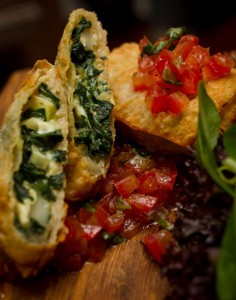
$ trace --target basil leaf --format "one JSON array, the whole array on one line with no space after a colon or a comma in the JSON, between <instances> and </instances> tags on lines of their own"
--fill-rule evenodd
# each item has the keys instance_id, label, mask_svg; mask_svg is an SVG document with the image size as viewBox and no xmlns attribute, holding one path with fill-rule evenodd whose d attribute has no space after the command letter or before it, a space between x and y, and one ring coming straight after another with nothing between
<instances>
[{"instance_id":1,"label":"basil leaf","mask_svg":"<svg viewBox=\"0 0 236 300\"><path fill-rule=\"evenodd\" d=\"M223 139L223 144L225 148L228 155L235 160L236 160L236 124L235 124L229 128L224 134Z\"/></svg>"},{"instance_id":2,"label":"basil leaf","mask_svg":"<svg viewBox=\"0 0 236 300\"><path fill-rule=\"evenodd\" d=\"M199 108L199 124L201 128L201 132L203 132L206 138L207 146L212 150L214 149L217 144L218 139L220 122L221 122L220 116L217 108L212 100L207 93L204 83L200 81L198 86Z\"/></svg>"},{"instance_id":3,"label":"basil leaf","mask_svg":"<svg viewBox=\"0 0 236 300\"><path fill-rule=\"evenodd\" d=\"M220 300L235 300L236 294L236 286L235 282L236 268L236 203L235 200L227 223L226 228L223 239L221 249L220 256L217 262L217 292Z\"/></svg>"},{"instance_id":4,"label":"basil leaf","mask_svg":"<svg viewBox=\"0 0 236 300\"><path fill-rule=\"evenodd\" d=\"M213 151L217 143L219 133L220 121L219 113L212 100L207 94L204 84L201 81L198 86L199 104L199 114L197 138L196 150L197 158L203 165L209 174L221 188L233 197L234 201L232 209L227 223L222 242L220 256L217 262L216 268L217 268L216 288L220 300L234 300L236 293L235 277L236 273L236 199L235 180L228 180L226 177L222 176L223 169L235 173L234 168L236 164L235 145L235 125L226 132L223 137L223 144L226 149L228 156L222 163L223 164L219 168Z\"/></svg>"},{"instance_id":5,"label":"basil leaf","mask_svg":"<svg viewBox=\"0 0 236 300\"><path fill-rule=\"evenodd\" d=\"M216 159L213 150L217 144L219 132L220 120L220 116L218 111L214 103L207 93L204 83L200 80L198 87L199 108L198 125L197 139L196 146L196 153L198 162L204 166L208 173L217 184L225 191L229 194L234 197L235 192L233 188L224 181L217 171L218 167Z\"/></svg>"},{"instance_id":6,"label":"basil leaf","mask_svg":"<svg viewBox=\"0 0 236 300\"><path fill-rule=\"evenodd\" d=\"M159 53L165 48L172 50L174 49L176 45L175 41L177 40L186 33L186 28L184 27L175 27L177 28L172 27L166 32L164 36L168 37L168 39L161 41L160 40L158 44L155 44L149 43L143 47L143 51L141 54L142 57L144 54L151 55Z\"/></svg>"}]
</instances>

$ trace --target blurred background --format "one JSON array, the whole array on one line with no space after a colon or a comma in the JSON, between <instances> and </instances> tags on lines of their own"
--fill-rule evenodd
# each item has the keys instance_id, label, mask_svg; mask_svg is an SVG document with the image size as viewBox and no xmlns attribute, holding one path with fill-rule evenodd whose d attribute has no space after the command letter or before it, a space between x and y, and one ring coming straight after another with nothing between
<instances>
[{"instance_id":1,"label":"blurred background","mask_svg":"<svg viewBox=\"0 0 236 300\"><path fill-rule=\"evenodd\" d=\"M90 10L95 11L104 28L108 31L108 44L111 50L124 42L134 41L137 42L145 35L153 42L165 33L169 27L186 26L189 32L193 33L199 36L201 45L208 47L209 45L211 54L221 51L227 51L236 49L236 1L221 1L218 5L215 1L200 0L196 1L192 0L164 0L160 1L156 0L0 0L0 91L13 71L23 68L32 68L36 60L46 58L53 64L56 54L58 45L65 25L72 10L78 8L84 8Z\"/></svg>"}]
</instances>

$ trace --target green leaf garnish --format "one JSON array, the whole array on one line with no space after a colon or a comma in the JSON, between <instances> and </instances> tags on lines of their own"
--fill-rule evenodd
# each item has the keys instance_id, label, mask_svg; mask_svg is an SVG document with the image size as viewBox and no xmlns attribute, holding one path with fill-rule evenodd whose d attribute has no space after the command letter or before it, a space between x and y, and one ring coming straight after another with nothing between
<instances>
[{"instance_id":1,"label":"green leaf garnish","mask_svg":"<svg viewBox=\"0 0 236 300\"><path fill-rule=\"evenodd\" d=\"M208 95L204 83L200 80L198 87L199 106L198 129L197 136L196 151L197 159L205 168L214 181L225 191L233 197L234 197L235 192L233 188L220 177L218 170L218 165L213 150L217 144L219 133L220 120L220 116L216 106L210 97Z\"/></svg>"},{"instance_id":2,"label":"green leaf garnish","mask_svg":"<svg viewBox=\"0 0 236 300\"><path fill-rule=\"evenodd\" d=\"M235 282L236 270L236 204L234 200L234 204L230 214L223 238L221 250L219 258L217 264L217 292L220 300L235 300L236 294L236 286Z\"/></svg>"},{"instance_id":3,"label":"green leaf garnish","mask_svg":"<svg viewBox=\"0 0 236 300\"><path fill-rule=\"evenodd\" d=\"M167 47L169 50L173 50L175 47L175 43L173 43L181 37L181 36L185 34L186 30L186 28L184 27L177 27L175 28L171 28L166 32L164 36L168 37L168 39L161 41L156 45L151 43L148 44L143 47L143 51L141 54L141 56L145 54L150 55L156 54L161 52L163 49Z\"/></svg>"},{"instance_id":4,"label":"green leaf garnish","mask_svg":"<svg viewBox=\"0 0 236 300\"><path fill-rule=\"evenodd\" d=\"M226 192L233 197L234 202L226 226L221 246L220 255L216 267L217 274L216 283L216 289L220 300L235 300L236 290L235 280L236 276L236 195L236 153L235 149L236 143L236 125L234 125L226 131L223 137L223 143L228 157L223 161L221 166L219 166L215 157L214 150L218 140L220 123L220 115L214 103L207 93L203 82L200 82L198 86L199 106L199 113L196 152L198 161L204 166L208 173L217 184ZM228 177L223 173L227 172Z\"/></svg>"}]
</instances>

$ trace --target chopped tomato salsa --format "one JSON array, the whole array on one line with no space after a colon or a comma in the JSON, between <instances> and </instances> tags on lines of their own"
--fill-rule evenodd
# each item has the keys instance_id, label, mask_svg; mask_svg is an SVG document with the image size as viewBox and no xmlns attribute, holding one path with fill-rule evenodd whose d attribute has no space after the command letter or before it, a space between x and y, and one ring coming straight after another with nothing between
<instances>
[{"instance_id":1,"label":"chopped tomato salsa","mask_svg":"<svg viewBox=\"0 0 236 300\"><path fill-rule=\"evenodd\" d=\"M59 245L53 260L54 264L61 270L66 271L70 270L81 269L85 261L96 262L101 261L108 246L123 242L130 239L144 228L149 225L155 224L162 228L168 229L172 227L175 219L175 212L169 204L172 200L173 196L172 192L176 182L177 174L177 170L174 158L148 154L141 149L137 149L127 144L120 146L116 146L115 153L111 160L110 168L99 192L96 198L81 204L80 202L74 207L70 204L69 213L65 220L65 224L69 231L65 241Z\"/></svg>"},{"instance_id":2,"label":"chopped tomato salsa","mask_svg":"<svg viewBox=\"0 0 236 300\"><path fill-rule=\"evenodd\" d=\"M196 96L198 84L200 80L209 81L217 79L225 75L229 74L234 65L233 59L226 53L219 53L211 55L209 49L199 45L199 38L192 34L186 34L183 28L171 28L166 35L158 40L153 44L145 37L141 39L139 43L140 55L138 61L138 71L134 73L132 78L133 82L134 90L140 92L146 92L145 102L154 116L162 111L174 114L179 114L187 107L192 98Z\"/></svg>"}]
</instances>

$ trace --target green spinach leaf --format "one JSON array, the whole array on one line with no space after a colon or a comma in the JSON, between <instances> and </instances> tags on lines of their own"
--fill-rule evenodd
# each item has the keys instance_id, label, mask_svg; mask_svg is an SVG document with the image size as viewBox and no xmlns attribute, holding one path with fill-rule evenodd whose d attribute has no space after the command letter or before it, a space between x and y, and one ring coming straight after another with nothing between
<instances>
[{"instance_id":1,"label":"green spinach leaf","mask_svg":"<svg viewBox=\"0 0 236 300\"><path fill-rule=\"evenodd\" d=\"M41 109L34 110L30 108L31 109L28 109L24 112L22 113L21 120L22 121L33 117L38 118L44 121L46 121L46 113L44 108L39 108Z\"/></svg>"},{"instance_id":2,"label":"green spinach leaf","mask_svg":"<svg viewBox=\"0 0 236 300\"><path fill-rule=\"evenodd\" d=\"M60 106L60 105L58 97L51 92L48 87L45 83L41 83L38 88L38 90L40 93L51 101L58 110Z\"/></svg>"}]
</instances>

